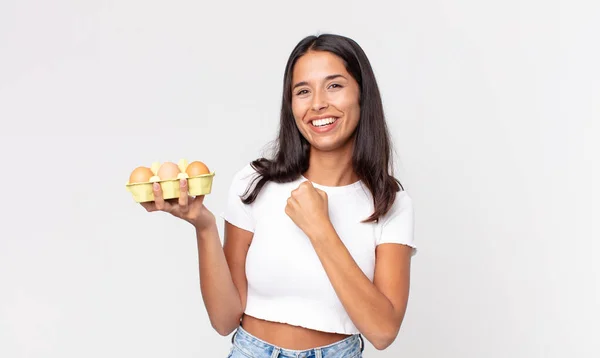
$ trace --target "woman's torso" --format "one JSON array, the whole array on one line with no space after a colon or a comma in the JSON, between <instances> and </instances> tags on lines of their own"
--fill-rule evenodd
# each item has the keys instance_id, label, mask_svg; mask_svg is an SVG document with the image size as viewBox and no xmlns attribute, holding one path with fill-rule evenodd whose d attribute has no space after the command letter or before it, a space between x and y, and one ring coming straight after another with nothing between
<instances>
[{"instance_id":1,"label":"woman's torso","mask_svg":"<svg viewBox=\"0 0 600 358\"><path fill-rule=\"evenodd\" d=\"M308 238L285 214L285 206L291 191L306 179L302 178L295 182L283 184L268 183L253 206L252 211L256 227L246 262L246 271L249 295L245 313L242 320L242 327L253 335L276 346L299 350L328 345L342 340L358 332L342 306ZM367 277L373 279L375 260L375 246L374 239L376 224L359 222L372 214L372 199L363 185L359 182L343 187L325 187L313 184L328 193L330 218L339 236Z\"/></svg>"},{"instance_id":2,"label":"woman's torso","mask_svg":"<svg viewBox=\"0 0 600 358\"><path fill-rule=\"evenodd\" d=\"M290 333L295 334L303 334L299 327L306 327L310 330L337 333L326 335L329 341L352 334L359 333L340 301L308 237L285 213L286 204L292 190L296 189L305 178L291 183L267 183L256 201L252 204L251 211L255 225L253 237L246 258L247 297L245 314L265 321L285 323L294 327ZM325 187L313 184L328 193L329 216L338 236L367 278L373 280L375 264L375 239L377 228L377 223L362 223L373 211L372 199L363 185L358 182L344 187ZM248 324L259 325L251 320Z\"/></svg>"}]
</instances>

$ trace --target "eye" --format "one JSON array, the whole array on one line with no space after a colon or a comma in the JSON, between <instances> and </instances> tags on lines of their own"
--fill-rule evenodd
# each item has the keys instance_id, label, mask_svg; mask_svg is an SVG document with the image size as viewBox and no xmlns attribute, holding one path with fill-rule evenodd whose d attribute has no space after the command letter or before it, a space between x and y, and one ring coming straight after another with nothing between
<instances>
[{"instance_id":1,"label":"eye","mask_svg":"<svg viewBox=\"0 0 600 358\"><path fill-rule=\"evenodd\" d=\"M334 83L330 85L329 88L341 88L344 86L339 85L341 84Z\"/></svg>"},{"instance_id":2,"label":"eye","mask_svg":"<svg viewBox=\"0 0 600 358\"><path fill-rule=\"evenodd\" d=\"M297 92L296 91L296 95L302 95L307 93L309 92L305 89L304 89L302 90L301 90Z\"/></svg>"}]
</instances>

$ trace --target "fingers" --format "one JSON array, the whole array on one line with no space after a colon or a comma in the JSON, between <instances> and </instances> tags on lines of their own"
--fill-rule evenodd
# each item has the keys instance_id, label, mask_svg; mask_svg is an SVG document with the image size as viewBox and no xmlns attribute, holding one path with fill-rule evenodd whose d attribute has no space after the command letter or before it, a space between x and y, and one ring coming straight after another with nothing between
<instances>
[{"instance_id":1,"label":"fingers","mask_svg":"<svg viewBox=\"0 0 600 358\"><path fill-rule=\"evenodd\" d=\"M298 206L298 202L294 196L292 194L287 200L287 207L289 207L291 209L296 208L294 207Z\"/></svg>"},{"instance_id":2,"label":"fingers","mask_svg":"<svg viewBox=\"0 0 600 358\"><path fill-rule=\"evenodd\" d=\"M166 211L170 206L163 198L162 190L160 184L158 183L154 183L153 186L154 203L157 210Z\"/></svg>"},{"instance_id":3,"label":"fingers","mask_svg":"<svg viewBox=\"0 0 600 358\"><path fill-rule=\"evenodd\" d=\"M300 188L304 187L305 188L314 188L313 183L307 180L303 182L302 182L299 187Z\"/></svg>"},{"instance_id":4,"label":"fingers","mask_svg":"<svg viewBox=\"0 0 600 358\"><path fill-rule=\"evenodd\" d=\"M189 210L188 202L189 198L187 184L187 180L185 179L181 179L180 182L180 193L178 201L179 207L181 213L187 213Z\"/></svg>"},{"instance_id":5,"label":"fingers","mask_svg":"<svg viewBox=\"0 0 600 358\"><path fill-rule=\"evenodd\" d=\"M316 188L315 188L318 194L325 200L327 200L327 193L324 191L320 189Z\"/></svg>"},{"instance_id":6,"label":"fingers","mask_svg":"<svg viewBox=\"0 0 600 358\"><path fill-rule=\"evenodd\" d=\"M290 196L287 200L287 204L284 210L287 215L291 217L294 209L295 203L295 199L291 197Z\"/></svg>"},{"instance_id":7,"label":"fingers","mask_svg":"<svg viewBox=\"0 0 600 358\"><path fill-rule=\"evenodd\" d=\"M297 198L301 193L299 187L298 189L294 189L290 194L290 198Z\"/></svg>"},{"instance_id":8,"label":"fingers","mask_svg":"<svg viewBox=\"0 0 600 358\"><path fill-rule=\"evenodd\" d=\"M176 198L165 200L163 194L161 187L159 183L154 183L153 188L154 202L144 203L142 204L147 211L162 211L167 212L177 217L187 220L192 216L196 215L198 211L198 206L202 206L205 195L201 195L194 197L190 197L188 189L188 183L187 179L182 179L179 181L180 189L180 194L178 198Z\"/></svg>"}]
</instances>

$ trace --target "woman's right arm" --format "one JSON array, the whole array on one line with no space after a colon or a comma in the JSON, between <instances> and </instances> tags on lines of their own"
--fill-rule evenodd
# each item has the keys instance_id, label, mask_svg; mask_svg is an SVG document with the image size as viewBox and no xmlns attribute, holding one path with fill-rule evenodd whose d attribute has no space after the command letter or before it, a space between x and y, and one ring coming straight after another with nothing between
<instances>
[{"instance_id":1,"label":"woman's right arm","mask_svg":"<svg viewBox=\"0 0 600 358\"><path fill-rule=\"evenodd\" d=\"M201 293L213 328L221 335L228 335L238 327L246 305L247 282L245 272L245 265L247 252L254 234L225 222L224 243L222 247L214 216L203 204L204 196L192 197L182 194L176 202L163 200L161 188L157 183L153 186L154 201L141 204L148 212L161 211L167 212L192 224L196 229L198 252ZM181 193L187 192L187 180L183 179L180 182Z\"/></svg>"},{"instance_id":2,"label":"woman's right arm","mask_svg":"<svg viewBox=\"0 0 600 358\"><path fill-rule=\"evenodd\" d=\"M201 293L213 328L220 334L224 336L228 335L238 327L246 305L247 283L245 272L245 266L246 256L253 236L251 232L236 227L225 221L224 243L222 247L216 225L212 225L203 230L196 230L197 237L200 279Z\"/></svg>"}]
</instances>

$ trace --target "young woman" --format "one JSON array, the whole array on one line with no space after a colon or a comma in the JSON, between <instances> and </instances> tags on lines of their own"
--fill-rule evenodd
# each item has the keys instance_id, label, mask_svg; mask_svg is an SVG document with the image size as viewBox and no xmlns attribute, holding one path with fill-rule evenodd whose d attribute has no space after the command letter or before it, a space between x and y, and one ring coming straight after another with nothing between
<instances>
[{"instance_id":1,"label":"young woman","mask_svg":"<svg viewBox=\"0 0 600 358\"><path fill-rule=\"evenodd\" d=\"M197 234L201 291L212 326L221 336L235 332L230 357L301 357L344 358L361 357L365 338L381 351L389 346L397 336L406 310L409 292L411 257L416 251L413 241L413 209L411 199L393 175L391 163L391 145L378 86L367 56L356 42L343 36L328 34L308 37L299 42L291 54L285 70L279 135L275 157L257 159L243 168L234 176L225 211L224 246L220 241L215 217L203 204L203 197L182 196L175 203L162 200L159 185L155 189L156 202L143 204L148 211L166 211L193 224ZM181 190L186 193L186 180L181 180Z\"/></svg>"}]
</instances>

